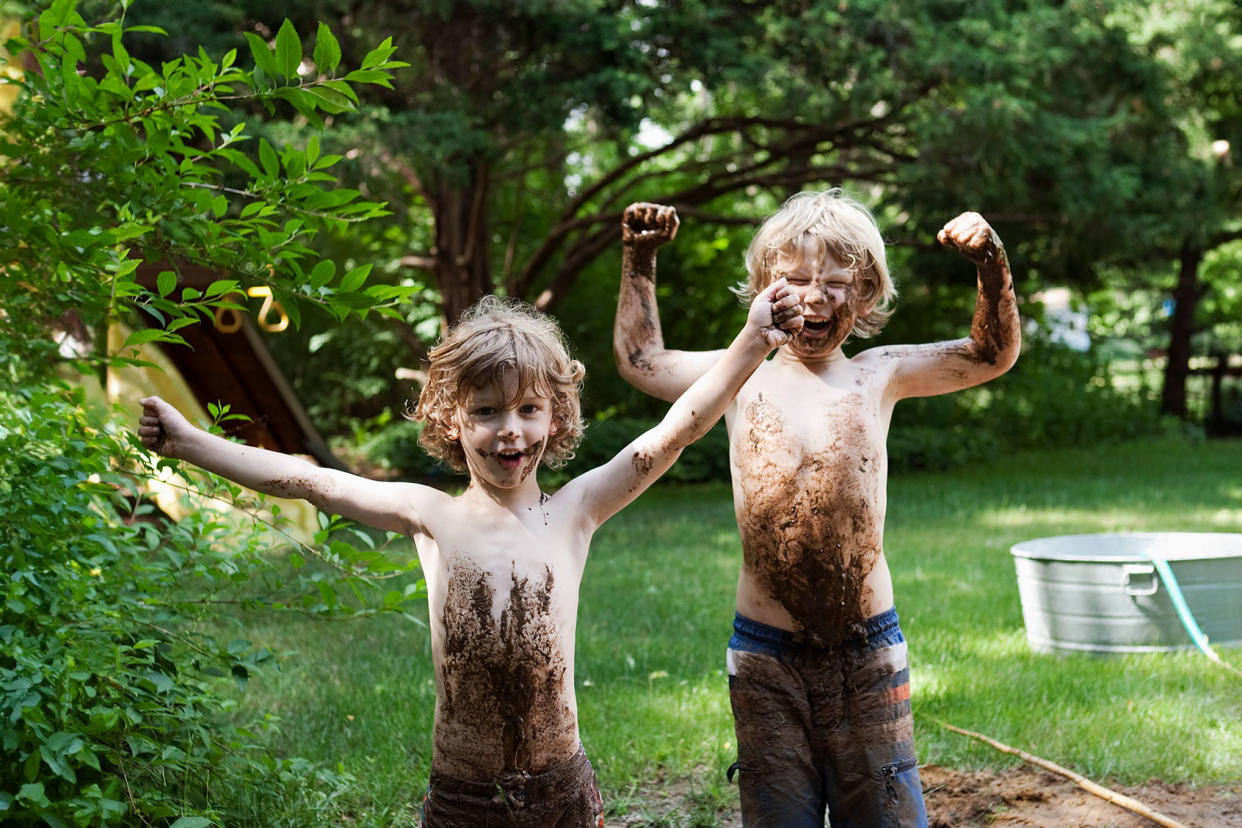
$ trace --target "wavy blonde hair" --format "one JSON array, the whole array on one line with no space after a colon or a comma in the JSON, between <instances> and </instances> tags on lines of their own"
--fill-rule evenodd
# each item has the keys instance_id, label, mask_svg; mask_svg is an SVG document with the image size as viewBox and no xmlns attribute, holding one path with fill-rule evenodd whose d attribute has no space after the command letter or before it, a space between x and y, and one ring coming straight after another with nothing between
<instances>
[{"instance_id":1,"label":"wavy blonde hair","mask_svg":"<svg viewBox=\"0 0 1242 828\"><path fill-rule=\"evenodd\" d=\"M851 334L864 338L878 334L890 316L897 292L887 265L884 242L877 223L868 208L838 187L824 191L805 191L790 197L777 212L764 221L749 245L744 257L749 277L733 289L748 302L776 278L774 272L778 265L796 267L808 262L819 266L828 254L855 274L858 307L869 309L858 316Z\"/></svg>"},{"instance_id":2,"label":"wavy blonde hair","mask_svg":"<svg viewBox=\"0 0 1242 828\"><path fill-rule=\"evenodd\" d=\"M405 411L405 417L425 424L418 440L428 453L457 470L466 470L465 456L456 432L456 411L470 388L500 382L510 375L517 376L515 399L506 402L515 403L529 388L551 400L555 433L549 436L542 462L553 468L572 458L584 430L580 406L581 385L585 372L582 363L570 357L564 335L555 320L518 300L487 296L469 308L429 354L428 376L415 407Z\"/></svg>"}]
</instances>

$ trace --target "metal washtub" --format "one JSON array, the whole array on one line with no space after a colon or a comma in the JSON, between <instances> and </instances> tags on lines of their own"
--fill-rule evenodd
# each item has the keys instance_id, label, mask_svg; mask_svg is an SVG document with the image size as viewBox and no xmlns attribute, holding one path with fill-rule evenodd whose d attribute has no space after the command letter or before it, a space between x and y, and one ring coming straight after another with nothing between
<instances>
[{"instance_id":1,"label":"metal washtub","mask_svg":"<svg viewBox=\"0 0 1242 828\"><path fill-rule=\"evenodd\" d=\"M1179 587L1186 607L1211 644L1242 644L1242 534L1169 532L1065 535L1021 542L1012 547L1028 643L1035 652L1143 652L1181 650L1195 646L1176 608L1173 591ZM1176 579L1166 585L1153 559L1166 561Z\"/></svg>"}]
</instances>

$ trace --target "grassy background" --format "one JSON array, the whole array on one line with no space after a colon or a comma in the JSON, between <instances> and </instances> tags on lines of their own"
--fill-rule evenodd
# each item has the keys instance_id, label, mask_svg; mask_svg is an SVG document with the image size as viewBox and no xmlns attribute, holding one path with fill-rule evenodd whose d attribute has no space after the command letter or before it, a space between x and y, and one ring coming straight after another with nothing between
<instances>
[{"instance_id":1,"label":"grassy background","mask_svg":"<svg viewBox=\"0 0 1242 828\"><path fill-rule=\"evenodd\" d=\"M909 639L917 742L921 761L963 768L1003 767L1017 760L937 726L935 719L976 730L1105 782L1136 784L1151 778L1209 784L1242 779L1242 680L1194 652L1106 657L1036 655L1026 645L1010 546L1023 539L1082 532L1169 530L1242 532L1242 443L1169 441L1007 456L990 465L943 473L909 474L891 479L886 543L903 627ZM688 784L693 812L672 822L653 817L651 824L713 825L715 809L737 798L722 776L734 753L723 658L732 618L732 597L740 553L727 486L657 487L597 532L582 589L576 670L582 735L612 813L641 813L664 783ZM306 814L307 803L272 799L251 804L263 824L413 825L426 779L434 695L427 631L401 617L338 624L264 616L242 619L248 638L288 654L282 673L253 681L244 702L274 712L282 749L335 768L344 776L327 784L334 794ZM1242 650L1225 648L1225 659L1242 664Z\"/></svg>"}]
</instances>

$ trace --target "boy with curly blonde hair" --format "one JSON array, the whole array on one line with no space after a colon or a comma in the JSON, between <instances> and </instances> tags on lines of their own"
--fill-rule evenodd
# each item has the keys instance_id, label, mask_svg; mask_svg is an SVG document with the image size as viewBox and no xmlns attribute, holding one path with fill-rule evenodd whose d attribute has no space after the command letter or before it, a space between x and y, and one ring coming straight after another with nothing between
<instances>
[{"instance_id":1,"label":"boy with curly blonde hair","mask_svg":"<svg viewBox=\"0 0 1242 828\"><path fill-rule=\"evenodd\" d=\"M952 392L1004 374L1019 355L1020 331L1012 280L1001 240L978 213L964 213L943 227L938 238L976 264L978 296L970 336L951 342L870 348L850 357L841 348L849 336L869 337L883 328L896 295L878 226L865 206L837 189L797 194L760 227L745 256L749 277L737 290L751 297L777 279L785 278L803 305L804 325L746 383L726 411L734 502L743 555L737 590L734 630L726 656L735 723L743 826L823 827L826 810L832 825L927 826L914 749L906 646L894 606L893 585L882 544L886 501L886 439L893 406L899 399ZM647 230L626 239L613 349L622 375L644 393L673 400L721 359L722 352L665 349L658 315L655 284L656 248L672 238L678 222L672 207L641 203L628 209Z\"/></svg>"},{"instance_id":2,"label":"boy with curly blonde hair","mask_svg":"<svg viewBox=\"0 0 1242 828\"><path fill-rule=\"evenodd\" d=\"M603 811L595 775L580 743L574 687L574 644L580 582L594 530L638 496L672 465L684 447L708 430L755 367L801 325L798 302L782 281L756 296L745 325L719 363L677 401L660 424L640 436L610 462L585 473L548 495L538 486L536 470L541 464L556 465L570 457L583 431L578 405L583 366L570 356L555 322L527 306L488 297L471 309L431 353L428 380L412 416L426 424L419 440L430 453L471 476L467 490L456 496L424 485L375 481L315 465L298 458L234 443L195 428L162 399L146 397L138 433L145 445L271 495L306 499L321 509L413 538L426 579L436 691L431 777L424 805L424 826L602 827Z\"/></svg>"}]
</instances>

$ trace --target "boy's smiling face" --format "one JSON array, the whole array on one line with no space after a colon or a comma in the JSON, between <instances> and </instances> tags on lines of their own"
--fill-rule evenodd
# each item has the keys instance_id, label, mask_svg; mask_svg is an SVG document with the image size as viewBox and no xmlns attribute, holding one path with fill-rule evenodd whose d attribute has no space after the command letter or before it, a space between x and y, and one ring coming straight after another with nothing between
<instances>
[{"instance_id":1,"label":"boy's smiling face","mask_svg":"<svg viewBox=\"0 0 1242 828\"><path fill-rule=\"evenodd\" d=\"M502 380L468 388L464 397L458 404L457 419L458 435L472 480L499 488L513 488L523 483L538 466L547 445L547 438L555 432L551 399L538 393L532 388L519 389L516 375L508 374Z\"/></svg>"},{"instance_id":2,"label":"boy's smiling face","mask_svg":"<svg viewBox=\"0 0 1242 828\"><path fill-rule=\"evenodd\" d=\"M805 323L801 331L785 347L796 356L814 357L827 355L840 346L851 333L859 314L856 298L856 276L852 270L843 266L830 254L825 254L821 261L805 256L799 262L790 258L782 260L773 270L774 278L784 277L802 304Z\"/></svg>"}]
</instances>

